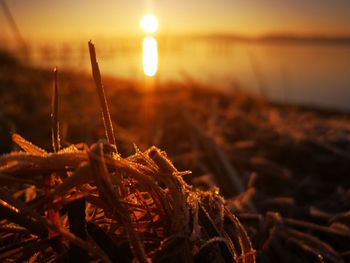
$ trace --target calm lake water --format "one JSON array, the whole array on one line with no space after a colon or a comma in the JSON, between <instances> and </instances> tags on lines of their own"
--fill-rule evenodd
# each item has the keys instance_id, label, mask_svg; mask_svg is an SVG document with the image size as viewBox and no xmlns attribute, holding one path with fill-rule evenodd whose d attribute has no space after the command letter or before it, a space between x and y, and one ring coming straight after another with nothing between
<instances>
[{"instance_id":1,"label":"calm lake water","mask_svg":"<svg viewBox=\"0 0 350 263\"><path fill-rule=\"evenodd\" d=\"M169 41L163 40L158 43L159 51L158 71L156 77L160 81L174 80L183 81L191 79L216 88L233 89L239 88L264 95L273 101L287 102L350 111L350 44L325 43L281 42L241 42L197 39L193 40ZM142 65L142 40L131 43L123 42L106 45L97 52L100 67L102 74L108 74L113 76L143 80L144 76ZM61 68L77 70L90 70L90 65L87 47L83 46L78 50L72 50L67 46L57 48L52 52L42 48L33 53L33 63L40 66L51 67L56 65Z\"/></svg>"}]
</instances>

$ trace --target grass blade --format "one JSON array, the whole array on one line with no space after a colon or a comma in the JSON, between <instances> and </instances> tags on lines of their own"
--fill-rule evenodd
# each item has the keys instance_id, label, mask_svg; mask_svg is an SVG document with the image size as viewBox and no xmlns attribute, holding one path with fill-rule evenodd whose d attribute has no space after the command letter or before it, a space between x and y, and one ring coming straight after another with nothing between
<instances>
[{"instance_id":1,"label":"grass blade","mask_svg":"<svg viewBox=\"0 0 350 263\"><path fill-rule=\"evenodd\" d=\"M96 58L96 54L94 45L90 40L88 44L89 46L90 57L92 68L92 72L96 87L100 102L101 105L103 118L106 134L107 139L109 143L115 146L116 146L116 143L114 135L112 123L110 114L103 86L102 83L100 72Z\"/></svg>"},{"instance_id":2,"label":"grass blade","mask_svg":"<svg viewBox=\"0 0 350 263\"><path fill-rule=\"evenodd\" d=\"M60 150L60 145L59 126L59 120L58 116L59 112L58 103L59 99L58 90L58 71L56 67L54 70L54 82L52 96L52 103L51 107L52 111L51 115L52 119L52 141L54 152L56 152Z\"/></svg>"}]
</instances>

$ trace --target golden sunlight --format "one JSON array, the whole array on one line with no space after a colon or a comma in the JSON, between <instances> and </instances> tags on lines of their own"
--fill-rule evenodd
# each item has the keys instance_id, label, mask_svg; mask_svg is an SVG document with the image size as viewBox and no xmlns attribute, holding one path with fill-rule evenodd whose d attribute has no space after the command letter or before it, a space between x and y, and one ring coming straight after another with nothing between
<instances>
[{"instance_id":1,"label":"golden sunlight","mask_svg":"<svg viewBox=\"0 0 350 263\"><path fill-rule=\"evenodd\" d=\"M151 36L148 36L144 38L143 43L142 56L143 68L145 75L149 77L153 77L156 74L158 66L158 57L157 42L155 38Z\"/></svg>"},{"instance_id":2,"label":"golden sunlight","mask_svg":"<svg viewBox=\"0 0 350 263\"><path fill-rule=\"evenodd\" d=\"M148 14L143 16L140 22L140 25L143 31L150 34L155 33L158 27L158 21L156 17L154 15Z\"/></svg>"}]
</instances>

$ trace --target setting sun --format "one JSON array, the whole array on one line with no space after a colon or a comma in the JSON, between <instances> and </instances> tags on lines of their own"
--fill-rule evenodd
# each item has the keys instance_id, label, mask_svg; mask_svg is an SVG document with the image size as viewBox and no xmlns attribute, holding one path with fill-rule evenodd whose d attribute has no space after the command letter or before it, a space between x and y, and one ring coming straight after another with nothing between
<instances>
[{"instance_id":1,"label":"setting sun","mask_svg":"<svg viewBox=\"0 0 350 263\"><path fill-rule=\"evenodd\" d=\"M141 20L140 23L140 25L143 31L147 33L155 33L158 27L158 22L157 18L153 15L144 15Z\"/></svg>"}]
</instances>

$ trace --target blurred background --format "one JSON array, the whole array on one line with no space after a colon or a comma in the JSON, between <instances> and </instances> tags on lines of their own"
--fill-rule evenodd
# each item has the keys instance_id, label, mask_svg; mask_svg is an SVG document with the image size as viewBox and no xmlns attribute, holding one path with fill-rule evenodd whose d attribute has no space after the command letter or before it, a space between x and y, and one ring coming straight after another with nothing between
<instances>
[{"instance_id":1,"label":"blurred background","mask_svg":"<svg viewBox=\"0 0 350 263\"><path fill-rule=\"evenodd\" d=\"M192 0L116 1L78 1L1 0L0 21L0 49L14 54L28 65L50 69L55 66L70 71L91 71L87 43L91 39L96 45L102 74L128 79L141 80L145 79L142 61L143 38L150 34L156 39L157 57L155 79L160 82L171 81L194 81L218 89L240 89L256 93L274 101L346 111L350 111L350 2L346 0L294 1L280 1L208 0L196 1ZM158 20L158 27L150 33L146 33L140 26L140 21L145 14L151 14Z\"/></svg>"}]
</instances>

